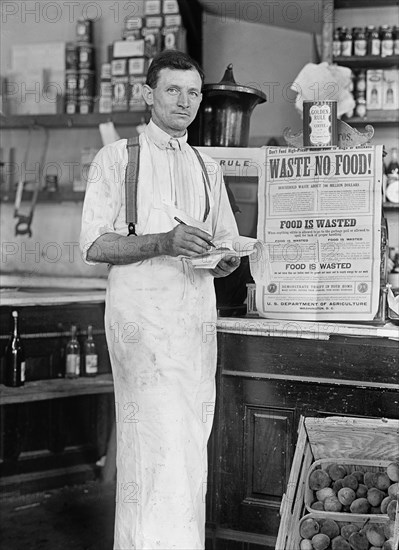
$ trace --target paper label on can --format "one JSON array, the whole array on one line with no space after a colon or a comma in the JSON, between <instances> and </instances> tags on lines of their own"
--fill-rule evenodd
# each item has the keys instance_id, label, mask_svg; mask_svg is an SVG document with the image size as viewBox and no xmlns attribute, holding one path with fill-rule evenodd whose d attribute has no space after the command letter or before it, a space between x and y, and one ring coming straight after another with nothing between
<instances>
[{"instance_id":1,"label":"paper label on can","mask_svg":"<svg viewBox=\"0 0 399 550\"><path fill-rule=\"evenodd\" d=\"M331 144L331 110L330 105L313 105L309 110L309 125L310 131L309 140L312 145L327 145Z\"/></svg>"}]
</instances>

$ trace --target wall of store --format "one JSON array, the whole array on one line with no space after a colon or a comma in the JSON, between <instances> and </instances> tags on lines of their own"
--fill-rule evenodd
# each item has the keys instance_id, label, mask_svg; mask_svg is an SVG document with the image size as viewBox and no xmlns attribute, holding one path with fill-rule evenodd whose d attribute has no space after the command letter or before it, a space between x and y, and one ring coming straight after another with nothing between
<instances>
[{"instance_id":1,"label":"wall of store","mask_svg":"<svg viewBox=\"0 0 399 550\"><path fill-rule=\"evenodd\" d=\"M250 146L265 145L271 137L280 137L285 126L300 129L301 120L293 105L294 95L288 88L304 65L313 60L313 42L311 34L236 20L222 20L215 15L203 14L203 64L206 74L206 82L219 82L227 65L233 63L235 79L240 84L255 86L267 94L268 101L256 107L251 119ZM124 18L134 10L136 15L141 3L106 1L72 3L43 3L29 1L18 3L7 3L9 12L3 15L1 61L2 73L10 66L10 45L58 41L71 41L75 39L77 19L83 16L96 18L94 38L97 66L106 59L108 44L120 38ZM42 204L37 207L34 218L32 239L15 238L12 205L2 203L0 227L3 241L16 244L18 252L8 255L3 266L4 272L27 271L36 274L106 276L105 266L88 268L80 260L70 263L71 242L78 242L81 203L63 203L59 204ZM45 161L59 163L60 186L71 186L74 173L70 168L70 163L79 162L83 147L101 148L101 139L98 129L71 129L52 129ZM30 170L39 160L44 150L44 129L23 130L6 130L3 141L3 154L6 161L9 148L16 147L16 161L21 172ZM377 135L378 142L386 143L393 139L391 130L381 130ZM398 235L397 213L390 213L391 235ZM134 132L134 128L118 127L121 138ZM61 251L60 261L50 261ZM24 254L29 249L34 249L33 255ZM48 246L54 242L58 243L59 248ZM35 251L38 245L40 249L39 257Z\"/></svg>"}]
</instances>

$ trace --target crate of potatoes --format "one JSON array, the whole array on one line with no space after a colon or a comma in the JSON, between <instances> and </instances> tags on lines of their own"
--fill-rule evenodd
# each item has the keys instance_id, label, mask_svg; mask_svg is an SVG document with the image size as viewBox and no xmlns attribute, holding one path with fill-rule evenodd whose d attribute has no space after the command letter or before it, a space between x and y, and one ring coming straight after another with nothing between
<instances>
[{"instance_id":1,"label":"crate of potatoes","mask_svg":"<svg viewBox=\"0 0 399 550\"><path fill-rule=\"evenodd\" d=\"M287 489L282 501L280 526L275 550L399 550L399 419L374 419L347 417L332 417L324 418L302 417L299 425L298 438ZM352 531L357 534L350 538Z\"/></svg>"}]
</instances>

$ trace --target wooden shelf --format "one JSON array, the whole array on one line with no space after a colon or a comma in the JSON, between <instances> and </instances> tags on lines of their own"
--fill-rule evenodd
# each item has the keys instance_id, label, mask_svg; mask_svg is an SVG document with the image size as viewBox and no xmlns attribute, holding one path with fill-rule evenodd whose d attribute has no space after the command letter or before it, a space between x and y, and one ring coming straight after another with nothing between
<instances>
[{"instance_id":1,"label":"wooden shelf","mask_svg":"<svg viewBox=\"0 0 399 550\"><path fill-rule=\"evenodd\" d=\"M381 2L376 2L376 0L334 0L334 9L342 9L365 8L374 8L381 9L381 7L398 6L398 0L384 0Z\"/></svg>"},{"instance_id":2,"label":"wooden shelf","mask_svg":"<svg viewBox=\"0 0 399 550\"><path fill-rule=\"evenodd\" d=\"M399 122L399 111L376 111L370 112L364 117L353 117L349 119L342 119L349 124L353 126L358 125L376 124L381 125L392 126L396 126Z\"/></svg>"},{"instance_id":3,"label":"wooden shelf","mask_svg":"<svg viewBox=\"0 0 399 550\"><path fill-rule=\"evenodd\" d=\"M113 380L111 374L102 374L92 378L86 377L82 377L75 379L51 379L26 382L24 386L17 388L11 388L0 384L0 405L5 405L22 403L77 396L113 393Z\"/></svg>"},{"instance_id":4,"label":"wooden shelf","mask_svg":"<svg viewBox=\"0 0 399 550\"><path fill-rule=\"evenodd\" d=\"M399 203L385 202L383 204L383 209L386 210L399 210Z\"/></svg>"},{"instance_id":5,"label":"wooden shelf","mask_svg":"<svg viewBox=\"0 0 399 550\"><path fill-rule=\"evenodd\" d=\"M37 202L40 203L50 203L73 202L82 202L84 198L85 192L83 191L74 191L71 189L64 190L60 190L55 192L44 191L40 191L38 195ZM0 194L0 202L6 203L10 203L14 204L15 200L15 192L7 193L3 191ZM22 202L28 201L32 200L33 191L24 191L22 199Z\"/></svg>"},{"instance_id":6,"label":"wooden shelf","mask_svg":"<svg viewBox=\"0 0 399 550\"><path fill-rule=\"evenodd\" d=\"M382 68L397 67L399 64L399 55L395 55L391 56L384 57L374 56L338 56L333 58L333 62L339 65L348 67L352 69L370 68Z\"/></svg>"},{"instance_id":7,"label":"wooden shelf","mask_svg":"<svg viewBox=\"0 0 399 550\"><path fill-rule=\"evenodd\" d=\"M5 129L23 129L31 127L58 128L93 128L98 126L99 124L111 121L116 125L123 126L137 126L143 121L149 120L149 111L139 111L135 112L101 113L95 113L84 115L80 114L70 115L66 114L44 115L13 115L0 118L0 128Z\"/></svg>"}]
</instances>

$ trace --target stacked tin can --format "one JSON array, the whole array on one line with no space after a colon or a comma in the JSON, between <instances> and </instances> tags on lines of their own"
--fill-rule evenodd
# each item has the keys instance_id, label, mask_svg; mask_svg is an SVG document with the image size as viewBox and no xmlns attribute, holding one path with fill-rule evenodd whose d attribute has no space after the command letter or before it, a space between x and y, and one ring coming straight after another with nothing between
<instances>
[{"instance_id":1,"label":"stacked tin can","mask_svg":"<svg viewBox=\"0 0 399 550\"><path fill-rule=\"evenodd\" d=\"M69 114L79 113L84 114L92 113L93 109L95 90L95 72L94 57L93 34L93 21L85 19L86 20L78 20L76 30L78 40L66 44L66 77L65 112Z\"/></svg>"}]
</instances>

